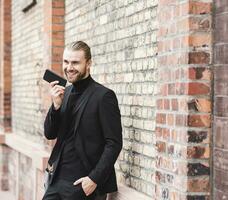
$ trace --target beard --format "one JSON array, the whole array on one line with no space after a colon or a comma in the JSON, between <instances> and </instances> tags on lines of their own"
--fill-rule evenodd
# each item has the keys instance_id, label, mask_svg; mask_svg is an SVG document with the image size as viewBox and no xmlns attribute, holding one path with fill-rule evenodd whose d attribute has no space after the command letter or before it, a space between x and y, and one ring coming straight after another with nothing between
<instances>
[{"instance_id":1,"label":"beard","mask_svg":"<svg viewBox=\"0 0 228 200\"><path fill-rule=\"evenodd\" d=\"M85 78L86 76L86 68L85 70L80 72L80 71L73 69L75 70L65 70L65 74L67 78L68 82L72 83L72 84L77 82Z\"/></svg>"}]
</instances>

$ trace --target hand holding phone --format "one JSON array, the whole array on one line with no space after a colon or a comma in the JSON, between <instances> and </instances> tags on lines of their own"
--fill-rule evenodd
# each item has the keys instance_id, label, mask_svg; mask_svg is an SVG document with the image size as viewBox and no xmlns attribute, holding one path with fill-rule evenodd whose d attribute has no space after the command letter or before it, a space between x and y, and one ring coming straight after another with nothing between
<instances>
[{"instance_id":1,"label":"hand holding phone","mask_svg":"<svg viewBox=\"0 0 228 200\"><path fill-rule=\"evenodd\" d=\"M67 81L63 78L51 71L50 70L46 70L44 75L43 78L45 80L49 82L50 84L50 93L54 106L55 110L59 109L62 103L65 90L65 86Z\"/></svg>"},{"instance_id":2,"label":"hand holding phone","mask_svg":"<svg viewBox=\"0 0 228 200\"><path fill-rule=\"evenodd\" d=\"M64 94L65 90L65 87L58 85L58 81L54 81L50 83L50 92L52 100L52 101L54 105L55 110L58 110L60 107L63 101Z\"/></svg>"}]
</instances>

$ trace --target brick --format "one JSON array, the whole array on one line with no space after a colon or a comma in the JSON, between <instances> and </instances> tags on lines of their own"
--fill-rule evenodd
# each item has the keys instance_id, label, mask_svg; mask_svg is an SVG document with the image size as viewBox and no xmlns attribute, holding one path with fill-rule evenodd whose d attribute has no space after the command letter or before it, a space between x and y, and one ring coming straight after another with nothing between
<instances>
[{"instance_id":1,"label":"brick","mask_svg":"<svg viewBox=\"0 0 228 200\"><path fill-rule=\"evenodd\" d=\"M198 178L196 179L189 179L188 182L188 191L191 192L209 192L210 188L210 183L208 178Z\"/></svg>"},{"instance_id":2,"label":"brick","mask_svg":"<svg viewBox=\"0 0 228 200\"><path fill-rule=\"evenodd\" d=\"M53 25L54 24L63 24L64 22L64 18L62 16L58 17L56 16L52 18Z\"/></svg>"},{"instance_id":3,"label":"brick","mask_svg":"<svg viewBox=\"0 0 228 200\"><path fill-rule=\"evenodd\" d=\"M168 150L168 154L173 155L174 153L174 145L169 145L168 148L167 152Z\"/></svg>"},{"instance_id":4,"label":"brick","mask_svg":"<svg viewBox=\"0 0 228 200\"><path fill-rule=\"evenodd\" d=\"M53 32L63 32L64 30L64 26L61 24L53 24L52 28Z\"/></svg>"},{"instance_id":5,"label":"brick","mask_svg":"<svg viewBox=\"0 0 228 200\"><path fill-rule=\"evenodd\" d=\"M202 68L196 67L198 68L189 68L189 79L196 80L211 80L212 76L211 70L208 68Z\"/></svg>"},{"instance_id":6,"label":"brick","mask_svg":"<svg viewBox=\"0 0 228 200\"><path fill-rule=\"evenodd\" d=\"M159 114L157 114L156 118L156 122L159 123L163 124L166 123L166 115L161 113Z\"/></svg>"},{"instance_id":7,"label":"brick","mask_svg":"<svg viewBox=\"0 0 228 200\"><path fill-rule=\"evenodd\" d=\"M214 81L215 89L215 95L226 95L228 94L227 85L227 69L228 69L227 67L222 65L223 66L216 66L214 72L215 72L214 75L215 83Z\"/></svg>"},{"instance_id":8,"label":"brick","mask_svg":"<svg viewBox=\"0 0 228 200\"><path fill-rule=\"evenodd\" d=\"M211 104L210 100L204 99L191 99L193 100L189 100L188 103L188 109L192 111L201 112L206 112L210 113L211 111Z\"/></svg>"},{"instance_id":9,"label":"brick","mask_svg":"<svg viewBox=\"0 0 228 200\"><path fill-rule=\"evenodd\" d=\"M217 169L226 171L228 168L228 161L227 150L225 149L220 149L214 148L214 168L218 168Z\"/></svg>"},{"instance_id":10,"label":"brick","mask_svg":"<svg viewBox=\"0 0 228 200\"><path fill-rule=\"evenodd\" d=\"M209 133L206 131L189 131L187 132L188 138L188 142L193 143L209 143L210 139Z\"/></svg>"},{"instance_id":11,"label":"brick","mask_svg":"<svg viewBox=\"0 0 228 200\"><path fill-rule=\"evenodd\" d=\"M208 95L210 92L210 86L209 86L206 84L202 83L192 82L193 83L188 83L188 94L191 95Z\"/></svg>"},{"instance_id":12,"label":"brick","mask_svg":"<svg viewBox=\"0 0 228 200\"><path fill-rule=\"evenodd\" d=\"M209 47L207 46L211 45L212 39L212 37L210 33L202 33L200 34L190 35L189 38L189 45L195 47Z\"/></svg>"},{"instance_id":13,"label":"brick","mask_svg":"<svg viewBox=\"0 0 228 200\"><path fill-rule=\"evenodd\" d=\"M205 52L190 52L189 55L189 64L209 64L210 60L210 54Z\"/></svg>"},{"instance_id":14,"label":"brick","mask_svg":"<svg viewBox=\"0 0 228 200\"><path fill-rule=\"evenodd\" d=\"M156 102L156 106L157 108L162 110L163 108L163 100L162 99L158 99Z\"/></svg>"},{"instance_id":15,"label":"brick","mask_svg":"<svg viewBox=\"0 0 228 200\"><path fill-rule=\"evenodd\" d=\"M225 12L227 12L228 10L227 2L225 1L219 0L215 2L215 9L216 7L215 11L217 14Z\"/></svg>"},{"instance_id":16,"label":"brick","mask_svg":"<svg viewBox=\"0 0 228 200\"><path fill-rule=\"evenodd\" d=\"M222 191L215 189L214 190L214 200L227 199L228 197L228 195L226 191Z\"/></svg>"},{"instance_id":17,"label":"brick","mask_svg":"<svg viewBox=\"0 0 228 200\"><path fill-rule=\"evenodd\" d=\"M217 95L228 95L228 83L225 81L219 80L215 80L214 83L214 94Z\"/></svg>"},{"instance_id":18,"label":"brick","mask_svg":"<svg viewBox=\"0 0 228 200\"><path fill-rule=\"evenodd\" d=\"M226 117L228 116L227 112L228 106L228 102L227 104L228 97L215 97L215 115L222 117Z\"/></svg>"},{"instance_id":19,"label":"brick","mask_svg":"<svg viewBox=\"0 0 228 200\"><path fill-rule=\"evenodd\" d=\"M163 104L164 102L164 106L163 106L165 110L169 110L170 108L170 100L168 99L164 99Z\"/></svg>"},{"instance_id":20,"label":"brick","mask_svg":"<svg viewBox=\"0 0 228 200\"><path fill-rule=\"evenodd\" d=\"M173 99L171 100L172 104L171 102L172 106L172 110L176 110L174 111L178 110L178 100L177 99Z\"/></svg>"},{"instance_id":21,"label":"brick","mask_svg":"<svg viewBox=\"0 0 228 200\"><path fill-rule=\"evenodd\" d=\"M228 122L227 118L219 117L215 117L214 122L214 128L215 132L214 133L216 139L214 143L214 146L217 147L224 149L228 149L228 145L226 141L227 141L227 136L226 132L222 131L225 130L227 130L228 126Z\"/></svg>"},{"instance_id":22,"label":"brick","mask_svg":"<svg viewBox=\"0 0 228 200\"><path fill-rule=\"evenodd\" d=\"M65 7L64 2L63 0L59 1L55 1L57 0L53 1L52 2L52 7L55 8L61 8Z\"/></svg>"},{"instance_id":23,"label":"brick","mask_svg":"<svg viewBox=\"0 0 228 200\"><path fill-rule=\"evenodd\" d=\"M187 200L209 200L210 198L210 196L208 195L188 195L187 198Z\"/></svg>"},{"instance_id":24,"label":"brick","mask_svg":"<svg viewBox=\"0 0 228 200\"><path fill-rule=\"evenodd\" d=\"M174 115L170 114L167 114L167 124L172 126L173 124L174 126L174 122L175 118Z\"/></svg>"},{"instance_id":25,"label":"brick","mask_svg":"<svg viewBox=\"0 0 228 200\"><path fill-rule=\"evenodd\" d=\"M191 127L211 127L211 119L210 115L202 114L200 115L189 115L188 118L188 125Z\"/></svg>"},{"instance_id":26,"label":"brick","mask_svg":"<svg viewBox=\"0 0 228 200\"><path fill-rule=\"evenodd\" d=\"M220 66L215 66L214 73L215 71L214 75L214 79L222 83L225 82L226 82L226 81L228 77L228 69L226 65L218 65Z\"/></svg>"},{"instance_id":27,"label":"brick","mask_svg":"<svg viewBox=\"0 0 228 200\"><path fill-rule=\"evenodd\" d=\"M226 171L220 170L222 169L218 170L220 169L215 169L214 172L215 181L214 183L216 188L220 188L220 190L225 192L227 191L228 183L228 177Z\"/></svg>"},{"instance_id":28,"label":"brick","mask_svg":"<svg viewBox=\"0 0 228 200\"><path fill-rule=\"evenodd\" d=\"M185 83L175 83L175 94L178 95L182 95L187 94L187 88Z\"/></svg>"},{"instance_id":29,"label":"brick","mask_svg":"<svg viewBox=\"0 0 228 200\"><path fill-rule=\"evenodd\" d=\"M180 115L176 115L175 125L176 124L178 126L186 126L187 124L187 117L188 116L184 115L178 114Z\"/></svg>"},{"instance_id":30,"label":"brick","mask_svg":"<svg viewBox=\"0 0 228 200\"><path fill-rule=\"evenodd\" d=\"M227 14L223 13L225 14L219 15L217 15L214 20L215 20L215 27L214 27L216 31L216 33L214 37L214 39L215 43L227 43L227 38L225 34L226 30L225 29L225 25L227 25L227 18L228 18Z\"/></svg>"},{"instance_id":31,"label":"brick","mask_svg":"<svg viewBox=\"0 0 228 200\"><path fill-rule=\"evenodd\" d=\"M228 49L228 44L224 43L226 44L221 45L217 45L217 43L214 47L214 63L217 64L228 64L228 59L225 53Z\"/></svg>"},{"instance_id":32,"label":"brick","mask_svg":"<svg viewBox=\"0 0 228 200\"><path fill-rule=\"evenodd\" d=\"M52 42L53 47L54 46L58 46L63 47L64 45L64 40L53 39ZM62 49L63 49L63 48L62 47Z\"/></svg>"},{"instance_id":33,"label":"brick","mask_svg":"<svg viewBox=\"0 0 228 200\"><path fill-rule=\"evenodd\" d=\"M209 31L211 27L211 19L207 17L208 18L204 18L194 17L195 16L189 18L189 28L190 30L205 31Z\"/></svg>"},{"instance_id":34,"label":"brick","mask_svg":"<svg viewBox=\"0 0 228 200\"><path fill-rule=\"evenodd\" d=\"M187 151L187 157L190 158L209 158L210 154L210 152L209 147L197 146L188 146Z\"/></svg>"},{"instance_id":35,"label":"brick","mask_svg":"<svg viewBox=\"0 0 228 200\"><path fill-rule=\"evenodd\" d=\"M208 14L210 13L212 9L212 5L211 3L203 2L198 2L190 1L189 4L189 14L200 14L198 15Z\"/></svg>"},{"instance_id":36,"label":"brick","mask_svg":"<svg viewBox=\"0 0 228 200\"><path fill-rule=\"evenodd\" d=\"M160 152L166 152L166 143L165 142L161 142L157 141L156 143L157 151Z\"/></svg>"},{"instance_id":37,"label":"brick","mask_svg":"<svg viewBox=\"0 0 228 200\"><path fill-rule=\"evenodd\" d=\"M208 165L209 164L203 163L188 163L188 176L193 176L206 175L210 175L210 169Z\"/></svg>"},{"instance_id":38,"label":"brick","mask_svg":"<svg viewBox=\"0 0 228 200\"><path fill-rule=\"evenodd\" d=\"M175 89L175 83L172 83L168 84L168 93L169 95L173 95L177 92L175 92L176 87Z\"/></svg>"},{"instance_id":39,"label":"brick","mask_svg":"<svg viewBox=\"0 0 228 200\"><path fill-rule=\"evenodd\" d=\"M64 16L65 12L65 9L63 8L56 8L54 7L52 11L53 16Z\"/></svg>"}]
</instances>

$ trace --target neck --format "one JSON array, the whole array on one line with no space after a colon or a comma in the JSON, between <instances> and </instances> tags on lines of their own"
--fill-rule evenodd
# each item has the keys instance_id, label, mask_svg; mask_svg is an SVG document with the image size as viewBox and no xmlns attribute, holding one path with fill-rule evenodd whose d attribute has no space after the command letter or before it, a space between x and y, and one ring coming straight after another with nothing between
<instances>
[{"instance_id":1,"label":"neck","mask_svg":"<svg viewBox=\"0 0 228 200\"><path fill-rule=\"evenodd\" d=\"M83 92L87 87L91 79L91 77L89 73L86 77L72 84L74 88L74 91L77 92Z\"/></svg>"}]
</instances>

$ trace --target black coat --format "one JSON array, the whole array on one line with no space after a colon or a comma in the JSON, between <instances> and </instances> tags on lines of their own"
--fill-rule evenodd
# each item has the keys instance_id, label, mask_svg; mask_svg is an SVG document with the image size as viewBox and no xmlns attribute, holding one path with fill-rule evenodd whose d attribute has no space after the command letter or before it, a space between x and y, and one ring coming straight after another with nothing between
<instances>
[{"instance_id":1,"label":"black coat","mask_svg":"<svg viewBox=\"0 0 228 200\"><path fill-rule=\"evenodd\" d=\"M118 106L118 102L115 93L109 89L91 79L88 87L92 92L87 102L83 99L84 103L80 105L76 110L78 116L80 116L80 120L77 127L75 127L75 147L85 167L88 172L88 176L98 185L97 190L102 194L117 191L117 186L114 165L121 150L122 146L122 132L120 111ZM65 92L63 102L59 111L55 111L52 104L47 114L44 124L44 133L46 138L50 140L58 138L52 152L51 156L48 162L51 164L56 163L54 173L59 160L62 146L64 140L64 136L66 133L66 115L65 117L68 98L73 86L72 85L65 87ZM86 92L84 92L81 96Z\"/></svg>"}]
</instances>

